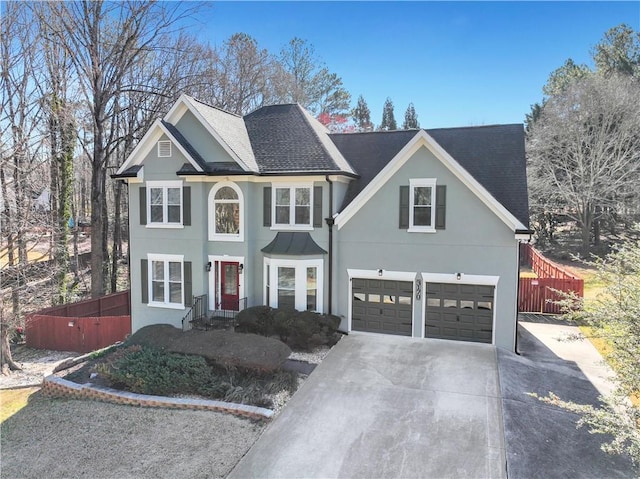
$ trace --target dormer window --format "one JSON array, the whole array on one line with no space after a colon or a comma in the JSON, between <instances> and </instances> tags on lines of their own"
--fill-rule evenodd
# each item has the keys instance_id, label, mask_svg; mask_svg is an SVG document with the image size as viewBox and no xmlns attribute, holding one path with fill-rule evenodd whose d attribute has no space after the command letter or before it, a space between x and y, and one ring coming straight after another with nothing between
<instances>
[{"instance_id":1,"label":"dormer window","mask_svg":"<svg viewBox=\"0 0 640 479\"><path fill-rule=\"evenodd\" d=\"M158 146L157 144L158 152L158 157L171 157L172 153L172 148L171 141L167 140L162 140L164 141L158 141Z\"/></svg>"}]
</instances>

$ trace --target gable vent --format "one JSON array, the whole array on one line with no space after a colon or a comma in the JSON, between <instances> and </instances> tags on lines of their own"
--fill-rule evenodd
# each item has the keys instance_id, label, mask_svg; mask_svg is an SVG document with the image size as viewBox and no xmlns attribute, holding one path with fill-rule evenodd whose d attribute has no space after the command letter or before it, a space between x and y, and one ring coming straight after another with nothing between
<instances>
[{"instance_id":1,"label":"gable vent","mask_svg":"<svg viewBox=\"0 0 640 479\"><path fill-rule=\"evenodd\" d=\"M167 140L163 141L159 141L158 144L158 157L171 157L171 141L165 141Z\"/></svg>"}]
</instances>

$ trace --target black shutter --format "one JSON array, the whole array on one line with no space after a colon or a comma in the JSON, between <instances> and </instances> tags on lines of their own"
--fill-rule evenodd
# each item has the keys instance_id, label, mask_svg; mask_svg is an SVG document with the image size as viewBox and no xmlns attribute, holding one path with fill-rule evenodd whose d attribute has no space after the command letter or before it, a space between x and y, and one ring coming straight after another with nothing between
<instances>
[{"instance_id":1,"label":"black shutter","mask_svg":"<svg viewBox=\"0 0 640 479\"><path fill-rule=\"evenodd\" d=\"M271 217L271 187L263 187L263 226L270 227L272 222Z\"/></svg>"},{"instance_id":2,"label":"black shutter","mask_svg":"<svg viewBox=\"0 0 640 479\"><path fill-rule=\"evenodd\" d=\"M149 303L148 298L148 260L142 258L141 263L141 289L142 303L145 304Z\"/></svg>"},{"instance_id":3,"label":"black shutter","mask_svg":"<svg viewBox=\"0 0 640 479\"><path fill-rule=\"evenodd\" d=\"M191 226L191 187L188 186L183 188L183 225L187 226Z\"/></svg>"},{"instance_id":4,"label":"black shutter","mask_svg":"<svg viewBox=\"0 0 640 479\"><path fill-rule=\"evenodd\" d=\"M186 260L183 264L184 274L184 292L185 306L189 307L193 306L192 278L192 262L186 262Z\"/></svg>"},{"instance_id":5,"label":"black shutter","mask_svg":"<svg viewBox=\"0 0 640 479\"><path fill-rule=\"evenodd\" d=\"M315 186L313 193L313 227L322 227L322 214L323 188L320 186Z\"/></svg>"},{"instance_id":6,"label":"black shutter","mask_svg":"<svg viewBox=\"0 0 640 479\"><path fill-rule=\"evenodd\" d=\"M147 225L147 216L146 187L139 187L139 197L140 219L140 225Z\"/></svg>"},{"instance_id":7,"label":"black shutter","mask_svg":"<svg viewBox=\"0 0 640 479\"><path fill-rule=\"evenodd\" d=\"M446 219L446 185L436 185L436 203L435 226L436 229L445 229Z\"/></svg>"},{"instance_id":8,"label":"black shutter","mask_svg":"<svg viewBox=\"0 0 640 479\"><path fill-rule=\"evenodd\" d=\"M409 229L409 186L404 185L400 187L399 212L399 229Z\"/></svg>"}]
</instances>

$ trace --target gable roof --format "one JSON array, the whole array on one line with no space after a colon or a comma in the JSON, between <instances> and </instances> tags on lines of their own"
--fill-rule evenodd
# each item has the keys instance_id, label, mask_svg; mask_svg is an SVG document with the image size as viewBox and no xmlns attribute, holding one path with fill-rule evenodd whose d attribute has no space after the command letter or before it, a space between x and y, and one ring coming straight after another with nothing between
<instances>
[{"instance_id":1,"label":"gable roof","mask_svg":"<svg viewBox=\"0 0 640 479\"><path fill-rule=\"evenodd\" d=\"M259 166L260 173L335 173L345 172L353 175L354 171L340 153L328 139L323 142L320 138L328 133L322 130L322 126L304 112L303 108L297 104L286 104L263 107L245 116L244 119L256 160Z\"/></svg>"},{"instance_id":2,"label":"gable roof","mask_svg":"<svg viewBox=\"0 0 640 479\"><path fill-rule=\"evenodd\" d=\"M524 146L524 130L521 124L425 130L414 130L352 134L331 134L331 138L360 175L359 179L351 182L340 212L345 222L359 206L353 202L377 190L385 181L384 176L395 170L415 152L418 146L423 145L430 149L446 166L464 182L508 224L518 229L528 224L528 206Z\"/></svg>"},{"instance_id":3,"label":"gable roof","mask_svg":"<svg viewBox=\"0 0 640 479\"><path fill-rule=\"evenodd\" d=\"M212 129L220 137L216 139L233 152L232 157L234 156L247 166L249 170L256 172L259 171L245 124L242 117L215 107L206 104L194 98L184 95L193 108L207 124L211 132Z\"/></svg>"}]
</instances>

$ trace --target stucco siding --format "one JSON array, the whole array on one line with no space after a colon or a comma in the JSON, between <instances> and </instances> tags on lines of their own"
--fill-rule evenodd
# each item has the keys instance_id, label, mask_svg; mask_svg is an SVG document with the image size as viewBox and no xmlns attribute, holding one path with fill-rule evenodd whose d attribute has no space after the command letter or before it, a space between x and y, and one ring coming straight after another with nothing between
<instances>
[{"instance_id":1,"label":"stucco siding","mask_svg":"<svg viewBox=\"0 0 640 479\"><path fill-rule=\"evenodd\" d=\"M227 162L234 161L224 148L211 135L208 131L195 117L190 111L187 111L180 119L175 126L183 135L195 149L207 162Z\"/></svg>"},{"instance_id":2,"label":"stucco siding","mask_svg":"<svg viewBox=\"0 0 640 479\"><path fill-rule=\"evenodd\" d=\"M454 175L423 146L409 159L337 233L337 310L343 319L341 327L348 330L349 304L349 281L347 269L382 270L405 272L453 274L499 276L496 295L495 345L513 350L517 292L517 242L512 231ZM446 228L433 233L411 233L399 228L399 189L401 185L408 185L411 178L437 178L437 185L446 185ZM421 335L422 309L421 301L414 301L414 336Z\"/></svg>"}]
</instances>

